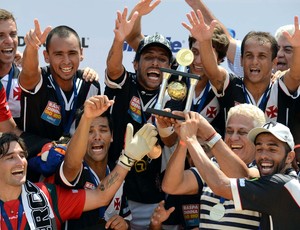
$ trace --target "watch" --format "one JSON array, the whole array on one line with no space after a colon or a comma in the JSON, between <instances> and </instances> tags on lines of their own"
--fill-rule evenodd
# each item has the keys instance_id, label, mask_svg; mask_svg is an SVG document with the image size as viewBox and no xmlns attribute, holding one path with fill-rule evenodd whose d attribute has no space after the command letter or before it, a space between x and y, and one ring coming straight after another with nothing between
<instances>
[{"instance_id":1,"label":"watch","mask_svg":"<svg viewBox=\"0 0 300 230\"><path fill-rule=\"evenodd\" d=\"M210 140L206 142L206 144L209 148L210 150L216 143L216 142L220 140L221 138L222 140L222 136L218 133L216 133Z\"/></svg>"}]
</instances>

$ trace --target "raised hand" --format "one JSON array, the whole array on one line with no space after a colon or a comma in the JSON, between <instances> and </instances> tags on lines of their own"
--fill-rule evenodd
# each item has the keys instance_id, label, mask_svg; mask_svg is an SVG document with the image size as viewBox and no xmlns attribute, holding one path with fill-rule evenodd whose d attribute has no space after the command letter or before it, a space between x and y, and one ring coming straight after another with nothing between
<instances>
[{"instance_id":1,"label":"raised hand","mask_svg":"<svg viewBox=\"0 0 300 230\"><path fill-rule=\"evenodd\" d=\"M144 124L144 125L133 137L133 131L134 133L133 127L131 123L128 123L127 126L125 137L125 146L124 151L120 157L119 160L118 164L129 170L130 170L131 166L137 161L141 160L144 156L152 150L157 141L157 132L155 126L149 123Z\"/></svg>"},{"instance_id":2,"label":"raised hand","mask_svg":"<svg viewBox=\"0 0 300 230\"><path fill-rule=\"evenodd\" d=\"M119 41L124 41L125 39L130 33L139 14L138 12L134 12L130 20L125 19L127 18L128 8L125 7L123 12L117 11L117 18L115 22L115 27L114 31L115 35L115 39Z\"/></svg>"},{"instance_id":3,"label":"raised hand","mask_svg":"<svg viewBox=\"0 0 300 230\"><path fill-rule=\"evenodd\" d=\"M83 115L87 118L92 119L99 116L107 110L114 102L113 100L109 100L107 96L105 95L95 95L97 96L93 96L87 99L84 104L84 113Z\"/></svg>"},{"instance_id":4,"label":"raised hand","mask_svg":"<svg viewBox=\"0 0 300 230\"><path fill-rule=\"evenodd\" d=\"M188 23L183 22L182 24L186 29L190 31L191 35L200 42L209 40L209 42L212 38L215 26L216 26L217 22L216 20L213 20L210 25L207 25L204 20L203 16L200 10L197 10L197 14L193 11L192 11L186 15L191 25L186 24Z\"/></svg>"},{"instance_id":5,"label":"raised hand","mask_svg":"<svg viewBox=\"0 0 300 230\"><path fill-rule=\"evenodd\" d=\"M185 141L192 138L197 138L198 124L197 113L193 112L187 112L189 113L185 113L185 121L181 123L180 128L180 136L181 140Z\"/></svg>"},{"instance_id":6,"label":"raised hand","mask_svg":"<svg viewBox=\"0 0 300 230\"><path fill-rule=\"evenodd\" d=\"M175 130L178 135L182 138L191 137L196 133L197 140L201 139L203 141L207 140L212 134L216 132L212 125L201 115L199 113L190 111L191 112L185 113L181 111L173 111L174 114L185 117L185 122L179 122L175 124ZM183 128L181 127L184 126Z\"/></svg>"},{"instance_id":7,"label":"raised hand","mask_svg":"<svg viewBox=\"0 0 300 230\"><path fill-rule=\"evenodd\" d=\"M295 15L294 20L295 31L293 35L291 35L286 31L283 32L283 34L288 41L292 46L293 47L300 47L300 34L299 23L298 16L296 16Z\"/></svg>"},{"instance_id":8,"label":"raised hand","mask_svg":"<svg viewBox=\"0 0 300 230\"><path fill-rule=\"evenodd\" d=\"M39 49L40 46L45 43L48 33L50 32L52 28L49 26L43 31L41 31L40 25L38 19L34 19L34 22L35 28L30 30L26 35L24 39L27 46L28 45L29 45L36 49Z\"/></svg>"}]
</instances>

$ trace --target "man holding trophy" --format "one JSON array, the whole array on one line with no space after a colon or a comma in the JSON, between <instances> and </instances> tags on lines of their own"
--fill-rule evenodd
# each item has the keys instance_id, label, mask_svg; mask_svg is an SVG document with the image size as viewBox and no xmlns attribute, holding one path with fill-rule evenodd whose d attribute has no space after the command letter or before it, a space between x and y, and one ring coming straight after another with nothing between
<instances>
[{"instance_id":1,"label":"man holding trophy","mask_svg":"<svg viewBox=\"0 0 300 230\"><path fill-rule=\"evenodd\" d=\"M220 109L219 102L212 89L201 60L199 49L199 42L194 38L190 36L189 39L189 47L194 57L192 62L188 67L188 71L193 75L200 76L199 81L189 77L181 79L187 81L187 88L189 89L188 96L180 98L171 95L175 94L175 96L180 95L179 91L173 89L172 83L169 84L168 94L173 98L166 105L170 110L193 111L199 113L210 122L215 129L223 136L224 135L225 119L224 113ZM225 58L229 43L229 41L226 36L221 27L216 27L213 35L212 42L217 63L220 64ZM158 130L161 137L166 145L171 146L175 144L177 140L177 137L168 119L164 118L168 115L162 114L157 119ZM179 51L177 55L176 59L180 64L180 56L181 52Z\"/></svg>"},{"instance_id":2,"label":"man holding trophy","mask_svg":"<svg viewBox=\"0 0 300 230\"><path fill-rule=\"evenodd\" d=\"M178 73L176 73L163 69L164 74L162 84L160 88L160 95L155 106L149 107L147 111L156 114L162 114L158 118L157 123L163 142L168 146L172 146L178 140L171 125L166 117L170 117L170 110L193 111L197 112L207 119L220 134L224 137L225 117L223 111L220 111L220 108L218 100L211 88L209 81L204 68L203 67L199 49L199 42L194 38L189 35L189 48L192 52L192 55L187 49L183 49L178 52L176 56L176 61L178 65L177 71L186 72L183 77ZM129 17L130 18L136 10L140 13L131 32L125 40L136 50L138 45L138 41L144 37L141 31L141 20L142 16L146 15L153 11L161 1L156 0L154 1L140 1L132 11ZM215 52L216 62L219 64L224 61L229 44L229 41L224 32L220 27L215 29L212 40L212 44ZM178 75L179 80L171 81L173 77L171 74ZM177 120L182 118L174 116ZM192 76L200 76L200 78L194 77ZM170 138L164 138L170 136Z\"/></svg>"},{"instance_id":3,"label":"man holding trophy","mask_svg":"<svg viewBox=\"0 0 300 230\"><path fill-rule=\"evenodd\" d=\"M170 43L165 37L159 34L155 34L147 37L140 41L133 64L134 65L135 73L128 72L122 64L123 58L123 44L126 37L131 31L139 12L134 13L130 20L127 20L127 8L122 12L117 11L117 17L114 31L115 35L112 46L108 55L107 60L106 78L105 81L106 85L105 92L109 99L114 99L115 103L111 108L111 113L114 124L113 134L114 140L110 148L109 159L109 164L115 164L124 145L124 137L127 123L131 123L136 131L146 123L155 123L155 117L145 111L149 107L153 107L157 101L163 74L159 68L170 68L172 57L172 53ZM161 164L160 149L159 147L156 155L147 156L135 163L125 180L124 192L128 199L128 204L132 214L131 228L135 229L146 229L149 223L152 212L157 205L165 196L161 189Z\"/></svg>"}]
</instances>

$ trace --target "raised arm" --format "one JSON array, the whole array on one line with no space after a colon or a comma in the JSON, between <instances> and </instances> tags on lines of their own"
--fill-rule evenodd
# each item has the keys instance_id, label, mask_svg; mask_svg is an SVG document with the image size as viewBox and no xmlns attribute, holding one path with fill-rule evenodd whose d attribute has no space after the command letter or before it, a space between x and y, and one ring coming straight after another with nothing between
<instances>
[{"instance_id":1,"label":"raised arm","mask_svg":"<svg viewBox=\"0 0 300 230\"><path fill-rule=\"evenodd\" d=\"M109 78L113 80L115 80L119 78L123 74L124 70L124 68L122 64L123 58L123 44L127 35L130 33L132 29L136 19L138 15L137 11L133 14L130 20L126 20L127 16L128 9L126 7L123 12L117 11L117 18L115 24L114 34L115 34L112 46L109 52L107 59L107 67L106 72Z\"/></svg>"},{"instance_id":2,"label":"raised arm","mask_svg":"<svg viewBox=\"0 0 300 230\"><path fill-rule=\"evenodd\" d=\"M138 12L138 16L134 24L133 28L131 32L126 38L127 43L135 50L137 50L139 43L143 38L145 36L142 34L141 23L142 16L146 15L153 11L153 9L162 1L160 0L140 0L135 6L131 12L128 17L128 20L130 20L135 12Z\"/></svg>"},{"instance_id":3,"label":"raised arm","mask_svg":"<svg viewBox=\"0 0 300 230\"><path fill-rule=\"evenodd\" d=\"M211 21L216 20L218 20L217 19L208 8L204 3L202 0L185 0L188 5L189 5L196 13L198 9L199 10L202 12L204 19L207 24L211 23Z\"/></svg>"},{"instance_id":4,"label":"raised arm","mask_svg":"<svg viewBox=\"0 0 300 230\"><path fill-rule=\"evenodd\" d=\"M212 190L216 194L223 197L228 199L232 199L232 195L229 178L216 166L212 162L207 156L197 139L197 134L198 128L196 114L191 112L185 114L186 121L181 124L180 135L181 141L185 142L192 159L202 178Z\"/></svg>"},{"instance_id":5,"label":"raised arm","mask_svg":"<svg viewBox=\"0 0 300 230\"><path fill-rule=\"evenodd\" d=\"M293 48L293 54L290 68L286 73L284 79L283 79L285 83L290 92L295 92L298 88L300 84L300 34L298 17L296 15L294 18L295 31L293 35L292 36L287 32L285 30L284 35Z\"/></svg>"},{"instance_id":6,"label":"raised arm","mask_svg":"<svg viewBox=\"0 0 300 230\"><path fill-rule=\"evenodd\" d=\"M39 23L37 19L35 19L34 22L35 28L30 30L26 35L24 39L26 44L25 51L24 49L23 55L22 66L22 70L20 73L19 78L19 82L22 87L28 90L32 89L37 85L40 80L41 76L41 71L39 65L39 55L38 51L40 47L46 40L47 35L51 31L51 27L48 26L42 33Z\"/></svg>"},{"instance_id":7,"label":"raised arm","mask_svg":"<svg viewBox=\"0 0 300 230\"><path fill-rule=\"evenodd\" d=\"M66 179L70 182L74 181L80 172L82 166L82 162L84 157L86 153L88 141L89 132L91 123L92 123L93 119L99 116L104 112L113 104L113 100L108 100L107 96L103 95L99 95L88 98L85 102L84 105L84 112L74 134L71 139L66 152L64 160L63 169L63 173Z\"/></svg>"},{"instance_id":8,"label":"raised arm","mask_svg":"<svg viewBox=\"0 0 300 230\"><path fill-rule=\"evenodd\" d=\"M185 115L188 119L191 124L193 122L197 129L197 138L203 141L203 145L214 138L216 140L215 144L210 146L210 151L216 158L221 170L229 177L236 178L245 177L249 177L250 173L248 168L244 162L232 151L222 139L219 135L207 120L198 113L196 112L188 112L190 113ZM182 112L176 112L175 113L182 116Z\"/></svg>"},{"instance_id":9,"label":"raised arm","mask_svg":"<svg viewBox=\"0 0 300 230\"><path fill-rule=\"evenodd\" d=\"M185 170L185 164L187 149L186 145L179 142L174 152L169 160L166 168L164 177L162 183L162 187L163 191L169 194L196 194L199 189L198 183L196 178L192 171L188 170ZM176 130L179 131L179 129Z\"/></svg>"},{"instance_id":10,"label":"raised arm","mask_svg":"<svg viewBox=\"0 0 300 230\"><path fill-rule=\"evenodd\" d=\"M222 91L223 87L226 77L227 73L226 69L218 65L217 57L212 46L212 38L217 22L216 20L213 20L210 25L205 24L203 16L200 10L197 10L197 14L193 11L186 15L191 25L189 25L184 22L181 24L188 30L189 30L192 36L199 41L200 49L200 54L203 65L204 68L211 83L218 91Z\"/></svg>"},{"instance_id":11,"label":"raised arm","mask_svg":"<svg viewBox=\"0 0 300 230\"><path fill-rule=\"evenodd\" d=\"M200 10L203 15L204 19L206 24L210 24L213 20L217 20L219 24L228 38L230 42L226 56L228 60L232 63L234 63L235 59L235 55L237 47L237 43L236 39L232 37L226 26L218 19L216 18L209 8L205 5L203 0L185 0L188 5L196 12L198 11L196 10Z\"/></svg>"},{"instance_id":12,"label":"raised arm","mask_svg":"<svg viewBox=\"0 0 300 230\"><path fill-rule=\"evenodd\" d=\"M141 160L146 154L152 150L154 146L157 141L156 137L157 133L155 126L149 123L147 123L133 135L133 126L129 123L127 127L125 138L125 147L124 151L120 157L118 163L114 168L111 173L102 180L98 188L94 190L86 190L86 202L84 207L84 211L91 210L108 204L122 183L126 176L128 172L135 163L137 161Z\"/></svg>"}]
</instances>

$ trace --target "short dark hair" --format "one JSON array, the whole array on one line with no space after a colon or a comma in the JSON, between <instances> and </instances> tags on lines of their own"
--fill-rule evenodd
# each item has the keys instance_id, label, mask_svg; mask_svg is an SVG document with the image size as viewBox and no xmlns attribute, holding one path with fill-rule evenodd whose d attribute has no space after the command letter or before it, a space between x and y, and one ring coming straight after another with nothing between
<instances>
[{"instance_id":1,"label":"short dark hair","mask_svg":"<svg viewBox=\"0 0 300 230\"><path fill-rule=\"evenodd\" d=\"M72 34L77 38L79 47L81 48L82 47L81 42L79 36L75 30L70 27L69 27L65 25L61 25L54 28L50 31L46 39L46 44L45 42L46 48L47 53L49 50L51 40L54 35L56 35L61 38L66 38L70 36Z\"/></svg>"},{"instance_id":2,"label":"short dark hair","mask_svg":"<svg viewBox=\"0 0 300 230\"><path fill-rule=\"evenodd\" d=\"M223 62L226 56L229 46L230 43L228 38L224 32L224 31L218 24L214 29L214 31L212 39L212 45L213 47L216 51L218 55L218 61L219 61ZM189 42L189 48L191 49L193 44L197 41L194 37L190 36L188 40Z\"/></svg>"},{"instance_id":3,"label":"short dark hair","mask_svg":"<svg viewBox=\"0 0 300 230\"><path fill-rule=\"evenodd\" d=\"M272 60L274 60L277 56L278 49L278 45L276 40L275 37L268 32L254 31L249 31L251 32L247 33L245 37L243 38L241 46L241 57L243 57L244 53L245 45L246 41L252 38L258 41L265 42L269 42L271 45L272 56Z\"/></svg>"},{"instance_id":4,"label":"short dark hair","mask_svg":"<svg viewBox=\"0 0 300 230\"><path fill-rule=\"evenodd\" d=\"M27 149L25 144L22 138L13 133L4 133L1 135L0 133L0 158L4 157L8 152L10 147L10 143L15 141L16 142L20 145L25 154L25 157L29 156L28 155Z\"/></svg>"}]
</instances>

